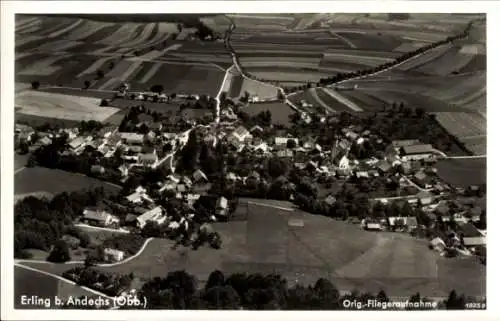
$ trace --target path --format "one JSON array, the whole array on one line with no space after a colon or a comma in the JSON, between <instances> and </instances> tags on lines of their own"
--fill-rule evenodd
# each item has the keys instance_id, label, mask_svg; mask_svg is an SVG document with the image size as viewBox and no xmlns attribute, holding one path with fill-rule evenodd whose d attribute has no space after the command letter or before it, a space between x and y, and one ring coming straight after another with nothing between
<instances>
[{"instance_id":1,"label":"path","mask_svg":"<svg viewBox=\"0 0 500 321\"><path fill-rule=\"evenodd\" d=\"M465 156L448 156L444 159L476 159L487 158L487 155L485 154L481 155L477 155Z\"/></svg>"},{"instance_id":2,"label":"path","mask_svg":"<svg viewBox=\"0 0 500 321\"><path fill-rule=\"evenodd\" d=\"M310 91L310 92L315 100L329 113L335 114L337 112L332 108L325 102L320 98L317 92L317 88L312 88Z\"/></svg>"},{"instance_id":3,"label":"path","mask_svg":"<svg viewBox=\"0 0 500 321\"><path fill-rule=\"evenodd\" d=\"M355 44L353 42L346 38L340 35L332 30L329 30L329 33L334 36L346 43L346 44L352 48L357 48Z\"/></svg>"},{"instance_id":4,"label":"path","mask_svg":"<svg viewBox=\"0 0 500 321\"><path fill-rule=\"evenodd\" d=\"M15 171L14 173L15 175L19 173L25 169L26 169L26 166L24 166L16 170Z\"/></svg>"},{"instance_id":5,"label":"path","mask_svg":"<svg viewBox=\"0 0 500 321\"><path fill-rule=\"evenodd\" d=\"M87 224L78 223L73 225L76 227L78 227L91 229L104 231L108 231L118 233L130 233L130 231L121 229L117 229L101 227L89 225Z\"/></svg>"}]
</instances>

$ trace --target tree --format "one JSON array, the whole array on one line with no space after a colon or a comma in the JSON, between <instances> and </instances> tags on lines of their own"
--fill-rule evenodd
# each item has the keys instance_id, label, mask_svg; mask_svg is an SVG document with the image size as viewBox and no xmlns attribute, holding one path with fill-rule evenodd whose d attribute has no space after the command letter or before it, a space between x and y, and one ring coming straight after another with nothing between
<instances>
[{"instance_id":1,"label":"tree","mask_svg":"<svg viewBox=\"0 0 500 321\"><path fill-rule=\"evenodd\" d=\"M297 144L295 140L293 139L288 139L287 142L287 148L292 149L297 147Z\"/></svg>"},{"instance_id":2,"label":"tree","mask_svg":"<svg viewBox=\"0 0 500 321\"><path fill-rule=\"evenodd\" d=\"M90 81L86 80L84 82L84 89L88 89L90 86Z\"/></svg>"},{"instance_id":3,"label":"tree","mask_svg":"<svg viewBox=\"0 0 500 321\"><path fill-rule=\"evenodd\" d=\"M156 93L160 94L161 93L165 90L164 89L163 85L159 84L158 84L151 86L150 91Z\"/></svg>"},{"instance_id":4,"label":"tree","mask_svg":"<svg viewBox=\"0 0 500 321\"><path fill-rule=\"evenodd\" d=\"M97 79L102 79L104 76L104 72L100 69L99 68L96 72L96 75Z\"/></svg>"},{"instance_id":5,"label":"tree","mask_svg":"<svg viewBox=\"0 0 500 321\"><path fill-rule=\"evenodd\" d=\"M208 278L207 282L205 285L205 291L206 291L211 288L216 286L220 286L224 285L225 279L224 273L219 270L212 271Z\"/></svg>"},{"instance_id":6,"label":"tree","mask_svg":"<svg viewBox=\"0 0 500 321\"><path fill-rule=\"evenodd\" d=\"M203 299L207 304L209 309L229 309L233 310L239 308L241 299L237 292L230 286L213 286L204 294Z\"/></svg>"},{"instance_id":7,"label":"tree","mask_svg":"<svg viewBox=\"0 0 500 321\"><path fill-rule=\"evenodd\" d=\"M459 296L457 294L455 290L452 290L449 295L447 300L445 302L446 309L451 310L457 310L464 309L465 307L465 299L463 295Z\"/></svg>"},{"instance_id":8,"label":"tree","mask_svg":"<svg viewBox=\"0 0 500 321\"><path fill-rule=\"evenodd\" d=\"M33 90L38 90L40 86L40 82L36 80L31 82L31 86Z\"/></svg>"},{"instance_id":9,"label":"tree","mask_svg":"<svg viewBox=\"0 0 500 321\"><path fill-rule=\"evenodd\" d=\"M101 107L105 107L109 106L109 104L107 100L108 99L101 99L100 105Z\"/></svg>"},{"instance_id":10,"label":"tree","mask_svg":"<svg viewBox=\"0 0 500 321\"><path fill-rule=\"evenodd\" d=\"M55 243L53 248L51 252L47 258L48 261L56 263L63 263L68 261L71 259L69 251L69 248L67 244L64 240L60 240Z\"/></svg>"}]
</instances>

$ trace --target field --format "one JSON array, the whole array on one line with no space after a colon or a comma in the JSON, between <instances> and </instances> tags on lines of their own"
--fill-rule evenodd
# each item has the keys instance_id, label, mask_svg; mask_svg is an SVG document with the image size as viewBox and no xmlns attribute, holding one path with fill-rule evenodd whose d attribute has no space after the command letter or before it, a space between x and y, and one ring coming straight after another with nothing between
<instances>
[{"instance_id":1,"label":"field","mask_svg":"<svg viewBox=\"0 0 500 321\"><path fill-rule=\"evenodd\" d=\"M437 163L438 174L443 180L454 186L459 186L464 187L486 183L487 177L487 173L486 158L482 158L480 159L454 159L442 160Z\"/></svg>"},{"instance_id":2,"label":"field","mask_svg":"<svg viewBox=\"0 0 500 321\"><path fill-rule=\"evenodd\" d=\"M99 107L100 100L86 97L72 96L60 94L47 93L39 91L25 91L16 95L15 100L16 112L20 114L70 120L93 120L102 121L109 117L119 110L109 107Z\"/></svg>"},{"instance_id":3,"label":"field","mask_svg":"<svg viewBox=\"0 0 500 321\"><path fill-rule=\"evenodd\" d=\"M80 287L37 272L16 266L14 269L14 305L15 309L39 309L54 308L53 298L56 296L64 300L70 296L78 297L81 296L94 296L94 294ZM42 306L21 304L21 296L26 296L30 299L32 295L40 298L51 298L51 302L52 306Z\"/></svg>"},{"instance_id":4,"label":"field","mask_svg":"<svg viewBox=\"0 0 500 321\"><path fill-rule=\"evenodd\" d=\"M248 221L244 221L214 224L214 228L220 233L223 241L222 249L216 250L204 247L195 251L183 248L174 249L172 240L156 239L149 243L145 250L134 260L112 267L101 267L101 269L121 273L133 272L137 276L144 279L156 276L164 277L168 271L183 269L196 275L201 282L206 281L211 271L218 269L227 273L245 272L282 273L291 284L297 281L307 284L314 283L319 276L329 278L341 290L349 291L356 288L362 291L378 292L382 288L391 296L409 296L418 291L424 296L446 296L452 288L462 289L470 295L485 295L484 268L475 262L465 262L455 269L448 260L441 257L427 248L427 242L402 234L366 232L353 225L297 211L280 210L248 204ZM50 270L54 273L61 273L65 270L59 266L52 266L30 263L28 265ZM462 284L472 285L466 290Z\"/></svg>"},{"instance_id":5,"label":"field","mask_svg":"<svg viewBox=\"0 0 500 321\"><path fill-rule=\"evenodd\" d=\"M40 167L34 167L32 168L26 168L15 175L14 182L14 195L26 195L34 193L43 192L49 193L53 195L64 192L68 192L77 191L85 189L91 189L103 186L110 191L118 191L117 187L111 185L93 178L88 177L84 175L72 173L60 170L51 169Z\"/></svg>"},{"instance_id":6,"label":"field","mask_svg":"<svg viewBox=\"0 0 500 321\"><path fill-rule=\"evenodd\" d=\"M486 154L486 141L487 137L486 128L486 120L483 116L476 113L458 113L444 112L442 113L436 113L436 120L451 134L464 144L467 149L468 149L476 155L482 155Z\"/></svg>"},{"instance_id":7,"label":"field","mask_svg":"<svg viewBox=\"0 0 500 321\"><path fill-rule=\"evenodd\" d=\"M261 102L257 103L253 103L244 109L242 110L252 116L259 114L261 112L268 110L271 112L272 118L272 123L277 124L281 124L286 126L290 125L290 116L296 112L293 109L284 103L280 102Z\"/></svg>"}]
</instances>

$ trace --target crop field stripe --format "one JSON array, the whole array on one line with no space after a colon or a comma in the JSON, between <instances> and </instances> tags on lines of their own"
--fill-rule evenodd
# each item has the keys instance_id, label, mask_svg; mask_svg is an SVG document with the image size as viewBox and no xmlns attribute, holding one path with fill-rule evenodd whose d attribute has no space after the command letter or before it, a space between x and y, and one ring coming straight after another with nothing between
<instances>
[{"instance_id":1,"label":"crop field stripe","mask_svg":"<svg viewBox=\"0 0 500 321\"><path fill-rule=\"evenodd\" d=\"M135 62L131 65L129 67L120 77L120 79L121 81L125 81L135 72L141 67L141 62L139 61L137 62Z\"/></svg>"},{"instance_id":2,"label":"crop field stripe","mask_svg":"<svg viewBox=\"0 0 500 321\"><path fill-rule=\"evenodd\" d=\"M106 27L107 26L106 24L93 21L85 20L82 26L79 27L72 31L67 37L74 40L81 40L87 43L89 43L92 41L89 41L91 36L95 34L100 30Z\"/></svg>"},{"instance_id":3,"label":"crop field stripe","mask_svg":"<svg viewBox=\"0 0 500 321\"><path fill-rule=\"evenodd\" d=\"M122 39L116 42L114 42L114 45L118 47L132 47L128 45L130 44L128 43L134 43L139 36L140 35L140 31L143 29L144 25L140 24L136 24L132 25L127 25L129 31L124 35Z\"/></svg>"},{"instance_id":4,"label":"crop field stripe","mask_svg":"<svg viewBox=\"0 0 500 321\"><path fill-rule=\"evenodd\" d=\"M104 84L99 87L99 90L113 90L115 86L116 86L120 83L120 79L116 78L109 78Z\"/></svg>"},{"instance_id":5,"label":"crop field stripe","mask_svg":"<svg viewBox=\"0 0 500 321\"><path fill-rule=\"evenodd\" d=\"M57 41L47 42L47 43L43 45L38 47L39 52L40 51L48 51L52 52L63 51L69 48L74 47L82 43L74 41L68 40L55 40Z\"/></svg>"},{"instance_id":6,"label":"crop field stripe","mask_svg":"<svg viewBox=\"0 0 500 321\"><path fill-rule=\"evenodd\" d=\"M160 63L155 63L149 70L142 78L140 81L142 83L147 83L156 73L160 68L163 65Z\"/></svg>"},{"instance_id":7,"label":"crop field stripe","mask_svg":"<svg viewBox=\"0 0 500 321\"><path fill-rule=\"evenodd\" d=\"M344 97L336 91L334 91L328 88L322 88L324 92L334 99L356 112L361 112L364 111L351 101Z\"/></svg>"},{"instance_id":8,"label":"crop field stripe","mask_svg":"<svg viewBox=\"0 0 500 321\"><path fill-rule=\"evenodd\" d=\"M143 59L154 60L155 60L163 56L168 52L177 50L182 47L182 44L174 44L160 51L155 50L148 53L140 57Z\"/></svg>"},{"instance_id":9,"label":"crop field stripe","mask_svg":"<svg viewBox=\"0 0 500 321\"><path fill-rule=\"evenodd\" d=\"M438 47L424 53L420 56L416 58L402 64L397 67L397 69L404 71L416 70L421 66L437 59L445 54L452 48L449 44L442 46Z\"/></svg>"},{"instance_id":10,"label":"crop field stripe","mask_svg":"<svg viewBox=\"0 0 500 321\"><path fill-rule=\"evenodd\" d=\"M40 35L46 37L52 33L66 27L71 24L71 20L65 19L51 19L49 20L44 20L49 25L43 27L43 30L38 33Z\"/></svg>"},{"instance_id":11,"label":"crop field stripe","mask_svg":"<svg viewBox=\"0 0 500 321\"><path fill-rule=\"evenodd\" d=\"M33 35L25 36L24 35L22 36L16 35L15 40L15 45L16 49L19 47L23 46L31 42L38 41L42 40L45 41L45 38L38 36Z\"/></svg>"},{"instance_id":12,"label":"crop field stripe","mask_svg":"<svg viewBox=\"0 0 500 321\"><path fill-rule=\"evenodd\" d=\"M48 35L48 38L55 38L60 36L66 33L69 33L76 28L83 24L84 20L82 19L78 19L73 23L64 28L61 29L53 32Z\"/></svg>"},{"instance_id":13,"label":"crop field stripe","mask_svg":"<svg viewBox=\"0 0 500 321\"><path fill-rule=\"evenodd\" d=\"M309 92L314 100L318 103L329 113L335 114L337 112L332 108L318 96L317 89L318 88L313 88L309 90Z\"/></svg>"},{"instance_id":14,"label":"crop field stripe","mask_svg":"<svg viewBox=\"0 0 500 321\"><path fill-rule=\"evenodd\" d=\"M134 24L130 24L126 23L128 24L123 25L117 30L112 34L111 34L106 38L98 42L100 44L106 44L111 46L115 46L117 47L128 42L129 41L133 40L136 36L136 30L138 26Z\"/></svg>"},{"instance_id":15,"label":"crop field stripe","mask_svg":"<svg viewBox=\"0 0 500 321\"><path fill-rule=\"evenodd\" d=\"M85 75L90 74L95 72L100 68L107 62L113 58L111 57L102 57L104 58L100 58L97 60L91 65L86 69L78 74L76 77L79 78Z\"/></svg>"},{"instance_id":16,"label":"crop field stripe","mask_svg":"<svg viewBox=\"0 0 500 321\"><path fill-rule=\"evenodd\" d=\"M31 34L40 35L36 32L42 28L42 24L40 23L41 24L36 24L29 27L25 29L20 33L24 34Z\"/></svg>"},{"instance_id":17,"label":"crop field stripe","mask_svg":"<svg viewBox=\"0 0 500 321\"><path fill-rule=\"evenodd\" d=\"M33 18L35 19L31 21L18 28L16 28L15 32L18 33L25 33L29 32L35 27L41 27L42 23L42 21L38 18Z\"/></svg>"},{"instance_id":18,"label":"crop field stripe","mask_svg":"<svg viewBox=\"0 0 500 321\"><path fill-rule=\"evenodd\" d=\"M350 47L353 48L357 48L357 46L352 42L348 39L332 31L330 31L330 35L331 34L336 37L336 38L341 40Z\"/></svg>"},{"instance_id":19,"label":"crop field stripe","mask_svg":"<svg viewBox=\"0 0 500 321\"><path fill-rule=\"evenodd\" d=\"M128 47L135 47L143 45L147 40L149 38L155 27L155 23L147 23L149 24L141 25L141 29L138 32L138 34L135 40L131 41L125 45Z\"/></svg>"},{"instance_id":20,"label":"crop field stripe","mask_svg":"<svg viewBox=\"0 0 500 321\"><path fill-rule=\"evenodd\" d=\"M60 60L65 58L70 55L63 55L61 56L54 56L48 57L42 60L43 61L38 61L26 68L19 72L18 75L23 75L44 76L49 76L58 70L62 68L62 67L56 64Z\"/></svg>"},{"instance_id":21,"label":"crop field stripe","mask_svg":"<svg viewBox=\"0 0 500 321\"><path fill-rule=\"evenodd\" d=\"M100 43L102 39L108 37L109 35L114 33L119 27L118 25L114 24L108 24L104 25L102 24L97 26L99 27L91 31L88 35L87 34L83 41L87 43L91 43L102 44Z\"/></svg>"},{"instance_id":22,"label":"crop field stripe","mask_svg":"<svg viewBox=\"0 0 500 321\"><path fill-rule=\"evenodd\" d=\"M39 19L38 17L34 17L30 18L28 17L24 17L20 19L19 18L16 22L15 20L15 27L17 31L17 28L20 28Z\"/></svg>"}]
</instances>

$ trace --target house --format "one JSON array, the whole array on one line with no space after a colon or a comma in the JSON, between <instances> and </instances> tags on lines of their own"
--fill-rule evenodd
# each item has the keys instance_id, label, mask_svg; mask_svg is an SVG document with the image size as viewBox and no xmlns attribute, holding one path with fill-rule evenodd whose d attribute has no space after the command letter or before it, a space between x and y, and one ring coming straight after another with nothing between
<instances>
[{"instance_id":1,"label":"house","mask_svg":"<svg viewBox=\"0 0 500 321\"><path fill-rule=\"evenodd\" d=\"M463 245L467 247L473 247L477 246L486 245L486 239L484 235L480 232L478 230L473 224L469 223L466 223L461 226L460 227L458 232L461 237L462 237L463 241Z\"/></svg>"},{"instance_id":2,"label":"house","mask_svg":"<svg viewBox=\"0 0 500 321\"><path fill-rule=\"evenodd\" d=\"M431 182L431 178L424 173L423 171L420 171L414 175L414 179L416 184L423 188L431 188L432 186Z\"/></svg>"},{"instance_id":3,"label":"house","mask_svg":"<svg viewBox=\"0 0 500 321\"><path fill-rule=\"evenodd\" d=\"M182 181L183 184L188 188L190 188L193 184L192 180L187 176L183 176L181 181Z\"/></svg>"},{"instance_id":4,"label":"house","mask_svg":"<svg viewBox=\"0 0 500 321\"><path fill-rule=\"evenodd\" d=\"M276 152L277 157L282 158L293 158L294 154L294 152L292 150L288 149L282 149L284 150L280 150Z\"/></svg>"},{"instance_id":5,"label":"house","mask_svg":"<svg viewBox=\"0 0 500 321\"><path fill-rule=\"evenodd\" d=\"M275 137L274 142L274 144L278 147L287 147L288 143L289 140L294 141L296 147L297 146L299 145L299 141L297 138L287 137Z\"/></svg>"},{"instance_id":6,"label":"house","mask_svg":"<svg viewBox=\"0 0 500 321\"><path fill-rule=\"evenodd\" d=\"M219 197L216 203L215 213L219 216L226 217L228 213L228 200L224 197Z\"/></svg>"},{"instance_id":7,"label":"house","mask_svg":"<svg viewBox=\"0 0 500 321\"><path fill-rule=\"evenodd\" d=\"M341 169L348 169L350 168L349 164L349 160L345 154L340 160L338 164L338 167Z\"/></svg>"},{"instance_id":8,"label":"house","mask_svg":"<svg viewBox=\"0 0 500 321\"><path fill-rule=\"evenodd\" d=\"M261 135L264 131L264 129L260 126L258 125L256 125L252 127L249 132L253 135L257 135L255 136Z\"/></svg>"},{"instance_id":9,"label":"house","mask_svg":"<svg viewBox=\"0 0 500 321\"><path fill-rule=\"evenodd\" d=\"M230 172L226 174L226 180L232 181L236 181L237 179L236 173L235 175L233 172Z\"/></svg>"},{"instance_id":10,"label":"house","mask_svg":"<svg viewBox=\"0 0 500 321\"><path fill-rule=\"evenodd\" d=\"M356 172L356 177L359 178L368 178L370 177L370 173L369 175L368 171L358 171L360 172Z\"/></svg>"},{"instance_id":11,"label":"house","mask_svg":"<svg viewBox=\"0 0 500 321\"><path fill-rule=\"evenodd\" d=\"M248 130L244 127L240 126L234 130L229 136L228 138L228 142L236 148L239 148L243 143L251 141L252 137L252 136Z\"/></svg>"},{"instance_id":12,"label":"house","mask_svg":"<svg viewBox=\"0 0 500 321\"><path fill-rule=\"evenodd\" d=\"M417 160L427 159L434 156L434 148L429 144L419 144L417 145L403 146L400 150L400 154L402 161Z\"/></svg>"},{"instance_id":13,"label":"house","mask_svg":"<svg viewBox=\"0 0 500 321\"><path fill-rule=\"evenodd\" d=\"M122 251L115 249L109 248L105 248L104 251L104 257L105 261L112 262L118 262L123 260L125 255L126 254Z\"/></svg>"},{"instance_id":14,"label":"house","mask_svg":"<svg viewBox=\"0 0 500 321\"><path fill-rule=\"evenodd\" d=\"M411 173L412 169L411 163L409 162L403 162L402 164L401 162L401 167L403 174L405 174L406 175Z\"/></svg>"},{"instance_id":15,"label":"house","mask_svg":"<svg viewBox=\"0 0 500 321\"><path fill-rule=\"evenodd\" d=\"M84 209L83 214L82 220L85 224L97 226L110 226L110 225L119 223L119 219L108 213L104 211L87 209Z\"/></svg>"},{"instance_id":16,"label":"house","mask_svg":"<svg viewBox=\"0 0 500 321\"><path fill-rule=\"evenodd\" d=\"M103 174L105 172L105 168L102 166L98 165L94 165L92 166L91 167L91 172L97 174Z\"/></svg>"},{"instance_id":17,"label":"house","mask_svg":"<svg viewBox=\"0 0 500 321\"><path fill-rule=\"evenodd\" d=\"M144 134L140 134L132 132L120 132L120 136L123 141L127 144L134 145L138 144L142 144L144 141Z\"/></svg>"},{"instance_id":18,"label":"house","mask_svg":"<svg viewBox=\"0 0 500 321\"><path fill-rule=\"evenodd\" d=\"M87 142L87 141L86 137L80 136L72 140L68 143L69 147L74 151L78 150L79 149L84 146Z\"/></svg>"},{"instance_id":19,"label":"house","mask_svg":"<svg viewBox=\"0 0 500 321\"><path fill-rule=\"evenodd\" d=\"M156 151L155 151L151 153L139 154L138 159L139 164L140 164L147 167L154 167L157 165L158 161L158 156L156 153Z\"/></svg>"},{"instance_id":20,"label":"house","mask_svg":"<svg viewBox=\"0 0 500 321\"><path fill-rule=\"evenodd\" d=\"M135 204L142 203L143 199L145 199L151 202L153 202L146 193L146 191L142 186L138 186L133 193L126 197L128 201L133 203Z\"/></svg>"},{"instance_id":21,"label":"house","mask_svg":"<svg viewBox=\"0 0 500 321\"><path fill-rule=\"evenodd\" d=\"M158 206L144 213L138 217L137 216L136 222L137 220L137 225L139 228L143 228L146 224L147 222L151 221L155 221L159 223L162 223L163 216L163 212L162 207Z\"/></svg>"},{"instance_id":22,"label":"house","mask_svg":"<svg viewBox=\"0 0 500 321\"><path fill-rule=\"evenodd\" d=\"M435 238L431 240L429 246L433 249L439 252L441 252L445 250L446 248L446 243L439 237L435 237Z\"/></svg>"},{"instance_id":23,"label":"house","mask_svg":"<svg viewBox=\"0 0 500 321\"><path fill-rule=\"evenodd\" d=\"M79 247L81 242L80 239L77 238L69 235L64 235L62 238L71 249L76 249Z\"/></svg>"},{"instance_id":24,"label":"house","mask_svg":"<svg viewBox=\"0 0 500 321\"><path fill-rule=\"evenodd\" d=\"M43 137L39 139L37 143L41 145L42 146L46 146L51 144L52 142L52 140L48 137Z\"/></svg>"},{"instance_id":25,"label":"house","mask_svg":"<svg viewBox=\"0 0 500 321\"><path fill-rule=\"evenodd\" d=\"M193 174L193 180L197 183L201 183L208 182L208 179L204 172L199 169L197 169Z\"/></svg>"},{"instance_id":26,"label":"house","mask_svg":"<svg viewBox=\"0 0 500 321\"><path fill-rule=\"evenodd\" d=\"M390 163L384 160L385 161L381 161L377 166L378 171L382 174L384 174L388 173L391 169L392 167Z\"/></svg>"},{"instance_id":27,"label":"house","mask_svg":"<svg viewBox=\"0 0 500 321\"><path fill-rule=\"evenodd\" d=\"M129 175L129 167L126 165L125 164L121 165L118 169L120 172L122 177L125 177Z\"/></svg>"},{"instance_id":28,"label":"house","mask_svg":"<svg viewBox=\"0 0 500 321\"><path fill-rule=\"evenodd\" d=\"M114 126L107 126L100 129L98 133L99 137L106 138L110 137L111 135L117 131L117 128Z\"/></svg>"},{"instance_id":29,"label":"house","mask_svg":"<svg viewBox=\"0 0 500 321\"><path fill-rule=\"evenodd\" d=\"M382 227L380 223L376 222L367 222L365 225L365 230L374 231L382 231Z\"/></svg>"},{"instance_id":30,"label":"house","mask_svg":"<svg viewBox=\"0 0 500 321\"><path fill-rule=\"evenodd\" d=\"M336 202L336 199L334 195L330 194L329 196L324 199L325 203L331 206Z\"/></svg>"}]
</instances>

